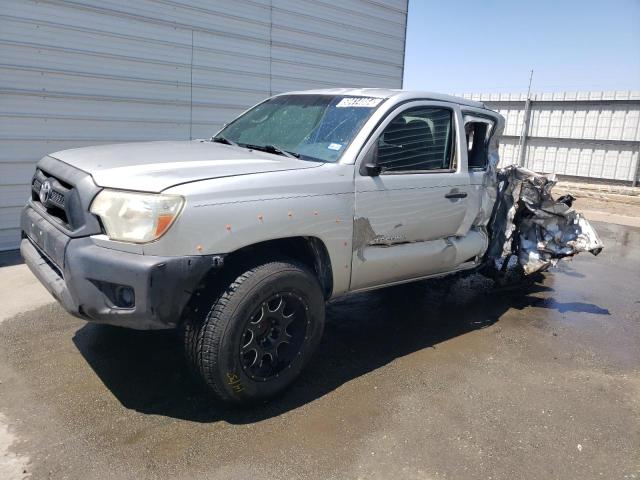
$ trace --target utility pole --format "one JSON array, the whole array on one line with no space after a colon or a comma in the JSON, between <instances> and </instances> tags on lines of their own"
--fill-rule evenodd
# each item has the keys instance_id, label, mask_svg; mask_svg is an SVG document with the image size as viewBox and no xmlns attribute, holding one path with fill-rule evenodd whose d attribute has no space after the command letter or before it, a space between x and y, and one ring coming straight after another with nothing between
<instances>
[{"instance_id":1,"label":"utility pole","mask_svg":"<svg viewBox=\"0 0 640 480\"><path fill-rule=\"evenodd\" d=\"M632 180L632 185L633 187L637 187L640 179L640 148L639 146L637 153L636 167L634 176Z\"/></svg>"},{"instance_id":2,"label":"utility pole","mask_svg":"<svg viewBox=\"0 0 640 480\"><path fill-rule=\"evenodd\" d=\"M193 69L194 47L194 31L192 28L191 33L191 44L190 67L190 89L189 96L190 94L189 114L190 118L189 123L189 140L193 140L192 130L193 124Z\"/></svg>"},{"instance_id":3,"label":"utility pole","mask_svg":"<svg viewBox=\"0 0 640 480\"><path fill-rule=\"evenodd\" d=\"M518 164L523 167L525 166L526 154L526 141L528 134L530 119L531 103L531 89L533 74L533 68L530 72L529 84L526 98L525 109L522 128L521 134L519 140L519 159Z\"/></svg>"}]
</instances>

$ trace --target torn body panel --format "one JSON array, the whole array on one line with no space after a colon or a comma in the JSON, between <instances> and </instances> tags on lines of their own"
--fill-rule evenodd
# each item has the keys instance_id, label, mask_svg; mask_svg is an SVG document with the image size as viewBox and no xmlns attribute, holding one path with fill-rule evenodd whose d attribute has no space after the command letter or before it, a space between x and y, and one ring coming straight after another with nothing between
<instances>
[{"instance_id":1,"label":"torn body panel","mask_svg":"<svg viewBox=\"0 0 640 480\"><path fill-rule=\"evenodd\" d=\"M480 207L477 215L471 224L475 227L487 227L492 217L497 198L498 171L500 140L505 126L505 121L502 116L498 116L492 119L495 121L486 148L486 168L482 170L469 169L470 184L479 186L480 202ZM474 120L476 117L465 115L465 122ZM480 110L466 108L470 113L477 114Z\"/></svg>"},{"instance_id":2,"label":"torn body panel","mask_svg":"<svg viewBox=\"0 0 640 480\"><path fill-rule=\"evenodd\" d=\"M593 228L583 215L572 208L573 197L569 195L555 199L550 192L556 183L555 175L544 176L524 168L513 165L497 171L497 198L490 223L491 238L485 259L489 265L498 270L507 270L511 256L516 256L521 267L526 275L546 270L550 267L556 265L559 259L572 256L581 252L590 252L596 256L603 249L604 245Z\"/></svg>"}]
</instances>

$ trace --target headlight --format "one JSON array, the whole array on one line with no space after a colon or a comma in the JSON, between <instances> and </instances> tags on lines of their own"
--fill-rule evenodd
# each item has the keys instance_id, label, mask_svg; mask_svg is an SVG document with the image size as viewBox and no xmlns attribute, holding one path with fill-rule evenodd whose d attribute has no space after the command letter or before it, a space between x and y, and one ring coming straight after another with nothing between
<instances>
[{"instance_id":1,"label":"headlight","mask_svg":"<svg viewBox=\"0 0 640 480\"><path fill-rule=\"evenodd\" d=\"M138 193L105 189L98 194L93 201L90 208L90 212L100 217L108 237L113 240L140 243L150 242L160 237L167 231L179 214L184 203L184 197L173 195Z\"/></svg>"}]
</instances>

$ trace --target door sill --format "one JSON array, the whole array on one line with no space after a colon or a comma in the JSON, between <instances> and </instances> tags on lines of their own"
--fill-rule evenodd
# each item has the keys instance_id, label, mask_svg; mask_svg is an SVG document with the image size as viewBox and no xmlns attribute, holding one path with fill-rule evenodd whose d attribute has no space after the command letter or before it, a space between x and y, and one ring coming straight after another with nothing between
<instances>
[{"instance_id":1,"label":"door sill","mask_svg":"<svg viewBox=\"0 0 640 480\"><path fill-rule=\"evenodd\" d=\"M359 293L394 286L415 282L428 279L444 277L450 275L463 271L473 269L481 264L475 261L471 261L469 262L465 262L459 265L456 269L449 271L436 273L418 277L396 281L379 285L371 286L349 291L347 294L354 293Z\"/></svg>"}]
</instances>

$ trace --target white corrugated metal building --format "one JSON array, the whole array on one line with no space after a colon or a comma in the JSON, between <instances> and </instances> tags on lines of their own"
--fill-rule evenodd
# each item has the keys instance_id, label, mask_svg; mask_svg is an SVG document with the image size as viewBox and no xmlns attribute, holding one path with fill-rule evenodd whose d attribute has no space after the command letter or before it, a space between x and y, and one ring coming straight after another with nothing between
<instances>
[{"instance_id":1,"label":"white corrugated metal building","mask_svg":"<svg viewBox=\"0 0 640 480\"><path fill-rule=\"evenodd\" d=\"M505 116L506 123L500 149L501 165L507 165L522 162L524 166L541 173L556 173L571 177L637 183L640 175L640 91L603 91L597 92L563 92L531 94L528 111L526 105L527 95L518 93L466 94L462 96L480 101ZM526 116L525 138L521 140ZM521 148L524 143L523 154L521 159Z\"/></svg>"},{"instance_id":2,"label":"white corrugated metal building","mask_svg":"<svg viewBox=\"0 0 640 480\"><path fill-rule=\"evenodd\" d=\"M289 90L341 86L402 87L407 11L407 0L132 0L0 0L0 251L18 247L20 208L25 203L35 162L46 153L81 146L128 141L199 138L211 136L224 122L271 94Z\"/></svg>"}]
</instances>

